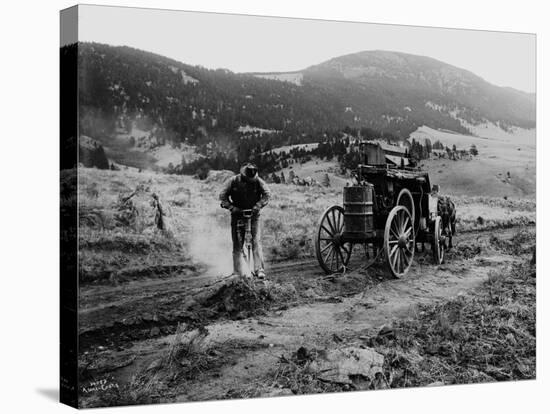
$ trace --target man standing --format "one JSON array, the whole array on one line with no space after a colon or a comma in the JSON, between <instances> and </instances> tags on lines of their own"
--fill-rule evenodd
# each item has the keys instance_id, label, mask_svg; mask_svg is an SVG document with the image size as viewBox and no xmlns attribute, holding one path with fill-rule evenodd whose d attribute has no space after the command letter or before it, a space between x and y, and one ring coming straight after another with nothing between
<instances>
[{"instance_id":1,"label":"man standing","mask_svg":"<svg viewBox=\"0 0 550 414\"><path fill-rule=\"evenodd\" d=\"M239 174L231 178L226 184L219 196L221 203L221 207L230 210L231 214L231 231L233 247L233 273L241 276L246 275L242 265L243 257L243 246L245 239L245 231L243 211L252 209L251 224L252 245L254 264L254 275L259 278L265 278L263 255L260 240L261 235L260 216L260 210L267 205L271 195L266 183L258 176L258 168L253 164L247 163L242 166Z\"/></svg>"}]
</instances>

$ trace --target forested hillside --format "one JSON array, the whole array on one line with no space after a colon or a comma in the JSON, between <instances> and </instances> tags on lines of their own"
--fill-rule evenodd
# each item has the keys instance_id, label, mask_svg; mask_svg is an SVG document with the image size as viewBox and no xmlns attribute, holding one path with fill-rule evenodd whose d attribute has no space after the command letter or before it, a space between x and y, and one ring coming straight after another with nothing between
<instances>
[{"instance_id":1,"label":"forested hillside","mask_svg":"<svg viewBox=\"0 0 550 414\"><path fill-rule=\"evenodd\" d=\"M206 134L220 132L232 134L240 127L248 125L268 130L283 131L289 135L309 134L328 129L340 129L344 127L368 127L406 137L420 125L470 133L464 123L475 124L487 121L497 123L503 128L514 126L529 128L535 127L534 95L492 85L472 73L430 58L393 52L371 51L339 57L304 70L299 84L267 78L257 74L237 74L224 69L212 70L197 66L190 66L162 56L127 47L116 47L92 43L80 43L80 101L86 113L99 113L109 124L122 114L143 114L168 131L171 140L179 141L187 138L190 143L197 143Z\"/></svg>"},{"instance_id":2,"label":"forested hillside","mask_svg":"<svg viewBox=\"0 0 550 414\"><path fill-rule=\"evenodd\" d=\"M535 128L535 95L508 88L498 87L487 82L475 74L428 57L385 51L366 51L335 58L303 71L304 78L319 86L323 85L326 91L345 100L348 114L359 123L383 130L388 130L401 136L407 136L420 125L469 134L468 126L489 122L496 124L505 130L512 127Z\"/></svg>"},{"instance_id":3,"label":"forested hillside","mask_svg":"<svg viewBox=\"0 0 550 414\"><path fill-rule=\"evenodd\" d=\"M289 134L305 133L344 126L338 115L343 111L340 103L320 89L310 86L299 87L290 83L263 79L250 75L238 74L222 69L213 70L187 65L161 56L127 47L115 47L99 44L79 43L80 103L85 115L80 118L88 135L94 135L98 119L103 120L102 126L106 133L115 128L115 121L121 116L134 117L138 115L149 117L152 122L164 128L170 140L178 142L186 139L191 144L200 144L203 137L217 133L234 134L240 126L248 125L268 130L283 131Z\"/></svg>"},{"instance_id":4,"label":"forested hillside","mask_svg":"<svg viewBox=\"0 0 550 414\"><path fill-rule=\"evenodd\" d=\"M411 133L423 125L436 129L453 131L467 135L472 133L471 127L489 123L503 130L535 127L535 95L492 85L472 73L430 58L386 51L371 51L342 56L292 74L238 74L225 69L208 69L198 66L192 66L158 55L124 46L118 47L94 43L80 43L69 47L78 47L79 65L79 113L80 133L98 141L105 146L109 157L123 163L132 158L124 155L126 151L142 150L141 158L153 157L147 151L170 144L173 148L190 147L212 164L232 168L244 159L266 157L259 155L281 146L301 143L324 142L342 137L343 132L353 130L355 137L395 140L408 138ZM180 160L172 166L187 171L205 163L204 159Z\"/></svg>"}]
</instances>

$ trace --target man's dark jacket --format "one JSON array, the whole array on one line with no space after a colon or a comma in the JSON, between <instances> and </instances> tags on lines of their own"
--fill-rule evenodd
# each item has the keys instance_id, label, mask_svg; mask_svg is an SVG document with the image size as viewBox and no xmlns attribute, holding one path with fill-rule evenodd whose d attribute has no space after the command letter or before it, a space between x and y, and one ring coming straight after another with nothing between
<instances>
[{"instance_id":1,"label":"man's dark jacket","mask_svg":"<svg viewBox=\"0 0 550 414\"><path fill-rule=\"evenodd\" d=\"M252 178L247 178L242 173L233 177L225 184L224 188L220 194L219 198L221 202L221 207L231 210L236 207L242 210L249 209L254 209L258 211L268 204L271 195L270 191L265 182L260 177L256 176Z\"/></svg>"}]
</instances>

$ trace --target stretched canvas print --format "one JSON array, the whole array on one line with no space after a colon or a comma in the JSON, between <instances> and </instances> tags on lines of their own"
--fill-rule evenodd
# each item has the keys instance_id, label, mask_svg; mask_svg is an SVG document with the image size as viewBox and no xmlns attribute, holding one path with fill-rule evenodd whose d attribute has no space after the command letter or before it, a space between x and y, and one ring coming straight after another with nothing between
<instances>
[{"instance_id":1,"label":"stretched canvas print","mask_svg":"<svg viewBox=\"0 0 550 414\"><path fill-rule=\"evenodd\" d=\"M535 35L528 34L99 6L76 6L61 12L61 401L75 407L88 407L262 397L532 379L536 378L536 290L535 235L536 202Z\"/></svg>"}]
</instances>

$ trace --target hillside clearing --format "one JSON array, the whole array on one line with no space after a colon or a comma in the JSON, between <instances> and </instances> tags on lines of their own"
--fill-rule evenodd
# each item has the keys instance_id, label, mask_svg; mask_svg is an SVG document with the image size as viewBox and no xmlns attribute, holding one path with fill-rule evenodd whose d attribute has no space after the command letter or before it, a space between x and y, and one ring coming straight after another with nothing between
<instances>
[{"instance_id":1,"label":"hillside clearing","mask_svg":"<svg viewBox=\"0 0 550 414\"><path fill-rule=\"evenodd\" d=\"M93 218L81 231L81 259L82 269L86 269L86 278L94 279L93 269L98 269L98 276L105 273L99 270L106 267L112 270L137 265L131 255L124 258L124 250L139 243L149 243L163 238L154 229L154 212L150 206L152 192L158 194L167 213L166 221L172 238L165 248L151 248L147 262L159 264L163 262L177 263L190 258L196 262L203 262L221 274L230 272L231 253L231 243L228 212L219 207L217 197L223 186L223 179L200 181L188 176L162 174L150 172L96 170L98 169L79 169L79 204L82 212L88 211L100 218L101 224L100 229ZM342 178L330 175L331 187L309 187L286 184L270 184L273 194L273 200L263 213L263 243L266 260L272 262L313 258L313 235L322 212L331 205L342 205L342 189L346 181ZM498 197L459 195L451 192L442 183L442 192L453 197L457 206L458 231L477 230L533 224L536 219L536 208L534 200L506 199ZM138 187L144 189L134 197L134 204L138 212L135 224L125 227L116 224L117 204L119 196L129 194ZM311 161L303 165L293 165L300 176L310 175L319 180L335 163ZM109 245L122 246L122 250L100 247ZM93 249L91 242L97 239L102 243L93 243ZM140 261L139 254L134 259Z\"/></svg>"},{"instance_id":2,"label":"hillside clearing","mask_svg":"<svg viewBox=\"0 0 550 414\"><path fill-rule=\"evenodd\" d=\"M433 183L439 183L445 193L470 196L508 197L525 198L534 198L536 187L536 173L535 130L527 130L517 129L516 134L508 134L499 129L497 134L494 128L488 128L486 136L470 136L441 131L424 126L411 134L411 138L423 143L427 138L433 143L438 140L444 145L450 148L454 145L459 149L468 149L474 144L480 153L471 160L428 159L420 161L420 167L428 170Z\"/></svg>"}]
</instances>

